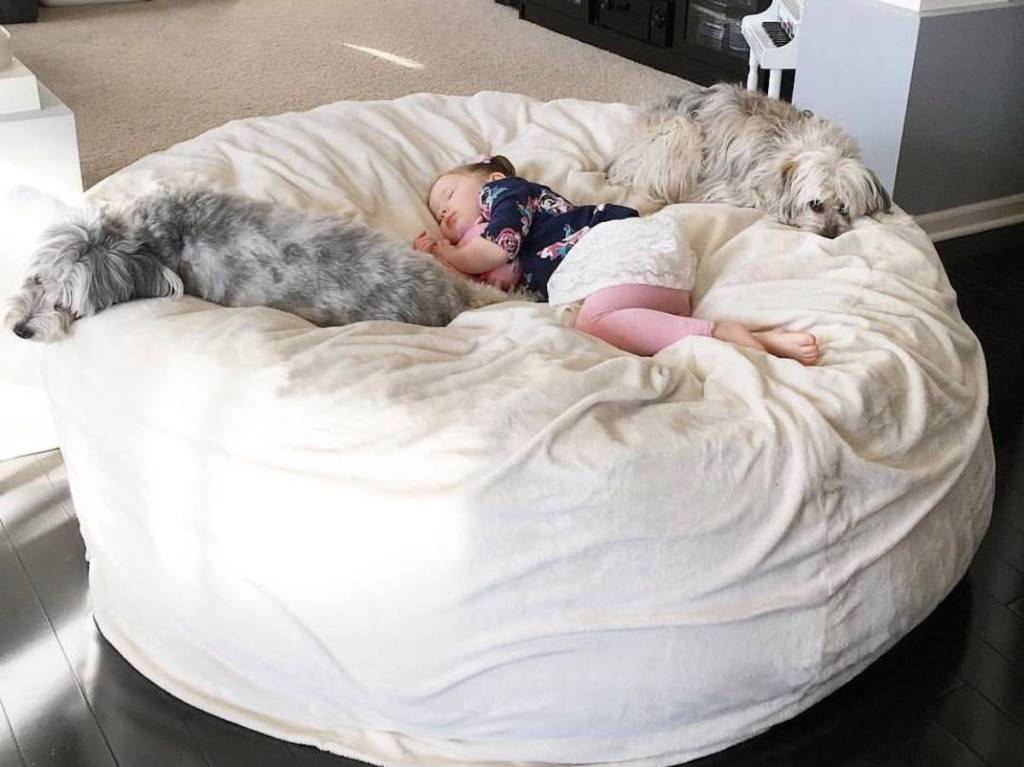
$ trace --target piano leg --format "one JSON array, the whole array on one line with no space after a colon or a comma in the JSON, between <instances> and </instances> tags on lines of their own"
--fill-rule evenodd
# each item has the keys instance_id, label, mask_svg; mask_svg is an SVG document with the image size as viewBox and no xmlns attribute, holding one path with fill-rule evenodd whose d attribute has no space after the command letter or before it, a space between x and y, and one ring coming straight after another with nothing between
<instances>
[{"instance_id":1,"label":"piano leg","mask_svg":"<svg viewBox=\"0 0 1024 767\"><path fill-rule=\"evenodd\" d=\"M777 99L780 97L782 76L783 69L771 69L769 74L768 97Z\"/></svg>"},{"instance_id":2,"label":"piano leg","mask_svg":"<svg viewBox=\"0 0 1024 767\"><path fill-rule=\"evenodd\" d=\"M758 90L758 62L753 51L751 50L749 58L749 70L746 85L747 90L755 91Z\"/></svg>"}]
</instances>

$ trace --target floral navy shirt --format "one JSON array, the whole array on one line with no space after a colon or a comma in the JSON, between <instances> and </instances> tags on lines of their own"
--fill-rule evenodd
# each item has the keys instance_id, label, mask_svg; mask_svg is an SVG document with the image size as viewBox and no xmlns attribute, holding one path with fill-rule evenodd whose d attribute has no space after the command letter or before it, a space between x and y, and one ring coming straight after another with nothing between
<instances>
[{"instance_id":1,"label":"floral navy shirt","mask_svg":"<svg viewBox=\"0 0 1024 767\"><path fill-rule=\"evenodd\" d=\"M523 268L522 285L539 293L547 300L547 283L561 261L578 240L594 226L604 221L638 216L638 212L631 208L611 204L575 206L549 188L518 177L509 177L484 184L480 194L481 217L487 224L480 235L504 248L510 261L519 259Z\"/></svg>"}]
</instances>

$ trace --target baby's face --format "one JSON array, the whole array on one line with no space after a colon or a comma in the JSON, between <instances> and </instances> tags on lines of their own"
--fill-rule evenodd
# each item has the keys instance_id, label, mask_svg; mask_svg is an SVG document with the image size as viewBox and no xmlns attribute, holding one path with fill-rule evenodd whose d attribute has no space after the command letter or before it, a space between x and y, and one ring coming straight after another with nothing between
<instances>
[{"instance_id":1,"label":"baby's face","mask_svg":"<svg viewBox=\"0 0 1024 767\"><path fill-rule=\"evenodd\" d=\"M486 182L504 177L496 172L488 177L457 173L450 173L438 178L429 194L428 203L431 212L439 224L443 238L452 243L457 243L465 231L480 217L479 198L481 189Z\"/></svg>"}]
</instances>

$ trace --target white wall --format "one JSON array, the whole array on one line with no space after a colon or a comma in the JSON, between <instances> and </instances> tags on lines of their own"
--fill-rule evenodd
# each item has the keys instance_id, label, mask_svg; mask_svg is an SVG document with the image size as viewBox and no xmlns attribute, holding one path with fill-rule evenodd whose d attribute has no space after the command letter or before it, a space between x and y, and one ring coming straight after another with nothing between
<instances>
[{"instance_id":1,"label":"white wall","mask_svg":"<svg viewBox=\"0 0 1024 767\"><path fill-rule=\"evenodd\" d=\"M1020 151L1019 136L1024 133L1024 87L1020 87L1024 61L1024 0L978 3L968 2L920 13L888 0L806 0L793 102L842 124L858 142L867 165L873 168L901 207L916 215L1016 197L1024 192L1024 154ZM924 7L926 0L905 0Z\"/></svg>"},{"instance_id":2,"label":"white wall","mask_svg":"<svg viewBox=\"0 0 1024 767\"><path fill-rule=\"evenodd\" d=\"M800 49L793 96L794 103L823 117L837 121L857 139L866 163L874 170L888 190L892 191L895 184L907 105L909 97L920 19L916 13L871 0L807 0L800 32Z\"/></svg>"}]
</instances>

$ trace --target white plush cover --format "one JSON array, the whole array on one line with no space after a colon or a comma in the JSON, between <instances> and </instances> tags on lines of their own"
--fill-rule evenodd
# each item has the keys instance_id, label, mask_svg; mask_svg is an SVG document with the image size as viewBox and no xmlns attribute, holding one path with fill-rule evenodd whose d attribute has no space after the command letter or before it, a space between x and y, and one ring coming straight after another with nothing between
<instances>
[{"instance_id":1,"label":"white plush cover","mask_svg":"<svg viewBox=\"0 0 1024 767\"><path fill-rule=\"evenodd\" d=\"M103 634L145 675L196 706L264 732L380 764L433 765L525 762L669 765L728 746L795 714L854 676L926 615L962 575L988 521L993 473L984 364L978 342L959 317L953 293L927 236L904 215L868 222L832 241L770 223L751 210L690 204L677 209L700 261L694 295L697 316L813 330L822 343L821 364L810 368L704 338L688 338L652 358L637 358L560 324L549 306L515 302L466 313L442 330L378 322L322 330L274 309L224 309L193 299L139 301L82 321L46 354L46 377L91 564L91 598ZM431 222L422 200L434 174L478 152L506 152L527 174L581 202L630 201L600 174L615 141L637 116L626 106L486 93L469 98L417 95L389 102L335 104L311 112L235 122L135 164L92 190L94 199L116 200L169 178L192 178L288 204L351 212L403 239Z\"/></svg>"}]
</instances>

